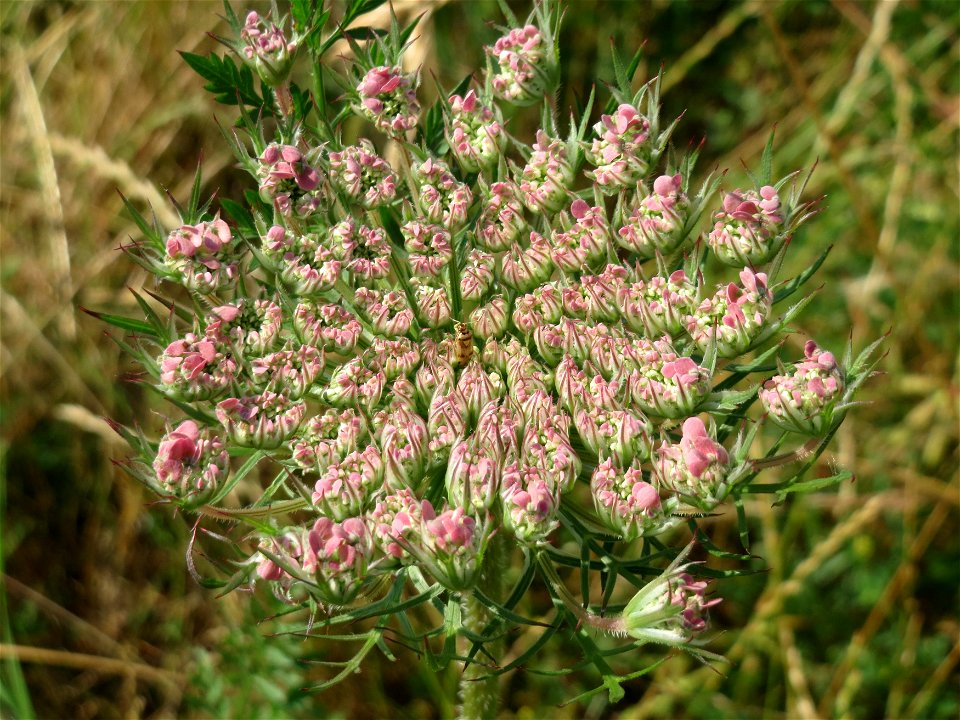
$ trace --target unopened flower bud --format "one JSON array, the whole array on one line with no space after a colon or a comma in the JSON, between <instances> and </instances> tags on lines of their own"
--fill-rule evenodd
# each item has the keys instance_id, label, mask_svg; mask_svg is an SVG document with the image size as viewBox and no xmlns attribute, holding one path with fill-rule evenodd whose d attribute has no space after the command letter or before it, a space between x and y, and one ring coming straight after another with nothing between
<instances>
[{"instance_id":1,"label":"unopened flower bud","mask_svg":"<svg viewBox=\"0 0 960 720\"><path fill-rule=\"evenodd\" d=\"M294 435L299 427L305 414L306 406L304 402L295 402L282 395L269 391L256 395L225 399L216 406L216 416L235 443L242 446L263 449L273 449L278 447Z\"/></svg>"},{"instance_id":2,"label":"unopened flower bud","mask_svg":"<svg viewBox=\"0 0 960 720\"><path fill-rule=\"evenodd\" d=\"M475 336L482 340L492 337L500 337L505 333L509 322L508 304L502 295L497 295L486 304L478 307L470 314L469 321L470 328Z\"/></svg>"},{"instance_id":3,"label":"unopened flower bud","mask_svg":"<svg viewBox=\"0 0 960 720\"><path fill-rule=\"evenodd\" d=\"M405 295L401 292L391 290L386 292L365 287L358 287L354 297L357 307L369 322L374 331L380 335L393 338L407 334L413 322L413 312L407 302Z\"/></svg>"},{"instance_id":4,"label":"unopened flower bud","mask_svg":"<svg viewBox=\"0 0 960 720\"><path fill-rule=\"evenodd\" d=\"M844 378L833 354L820 349L814 341L810 340L805 344L804 359L796 363L787 374L774 376L764 384L759 393L760 399L769 417L778 425L787 430L803 434L820 435L832 425L833 409L844 388Z\"/></svg>"},{"instance_id":5,"label":"unopened flower bud","mask_svg":"<svg viewBox=\"0 0 960 720\"><path fill-rule=\"evenodd\" d=\"M776 188L766 185L758 190L736 190L724 196L722 209L715 214L716 223L708 238L709 246L721 261L732 266L758 266L770 260L782 246L788 234L784 226L784 214Z\"/></svg>"},{"instance_id":6,"label":"unopened flower bud","mask_svg":"<svg viewBox=\"0 0 960 720\"><path fill-rule=\"evenodd\" d=\"M465 304L474 305L482 300L494 282L494 270L496 263L493 255L474 249L468 255L461 271L460 286L462 299Z\"/></svg>"},{"instance_id":7,"label":"unopened flower bud","mask_svg":"<svg viewBox=\"0 0 960 720\"><path fill-rule=\"evenodd\" d=\"M644 259L653 257L658 253L667 256L676 251L689 235L686 223L690 213L690 202L682 190L681 175L661 176L654 182L654 192L641 199L635 209L614 237L620 246Z\"/></svg>"},{"instance_id":8,"label":"unopened flower bud","mask_svg":"<svg viewBox=\"0 0 960 720\"><path fill-rule=\"evenodd\" d=\"M384 468L380 453L374 445L368 445L365 449L352 452L340 461L330 464L316 482L312 497L313 503L324 515L338 520L357 515L369 509L376 493L382 486Z\"/></svg>"},{"instance_id":9,"label":"unopened flower bud","mask_svg":"<svg viewBox=\"0 0 960 720\"><path fill-rule=\"evenodd\" d=\"M405 74L400 67L379 66L370 69L356 88L359 97L358 112L369 120L382 132L391 137L401 138L418 123L420 108L415 91L418 79Z\"/></svg>"},{"instance_id":10,"label":"unopened flower bud","mask_svg":"<svg viewBox=\"0 0 960 720\"><path fill-rule=\"evenodd\" d=\"M663 487L671 489L689 503L706 510L711 509L724 499L730 490L726 480L729 469L729 457L725 449L710 436L702 420L695 416L687 419L682 426L682 440L676 444L663 444L657 451L657 458L654 464L654 474Z\"/></svg>"},{"instance_id":11,"label":"unopened flower bud","mask_svg":"<svg viewBox=\"0 0 960 720\"><path fill-rule=\"evenodd\" d=\"M732 283L726 286L720 286L714 296L704 299L693 314L687 318L687 330L702 351L706 351L715 337L717 353L720 357L734 357L745 352L763 330L771 310L772 298L767 288L767 277L765 273L755 273L749 268L745 268L740 274L742 285L738 286Z\"/></svg>"},{"instance_id":12,"label":"unopened flower bud","mask_svg":"<svg viewBox=\"0 0 960 720\"><path fill-rule=\"evenodd\" d=\"M631 105L622 103L612 115L602 115L601 121L593 127L597 136L586 153L587 158L597 169L587 173L605 192L615 192L619 189L632 185L642 178L646 171L649 158L649 151L645 144L649 136L650 122Z\"/></svg>"},{"instance_id":13,"label":"unopened flower bud","mask_svg":"<svg viewBox=\"0 0 960 720\"><path fill-rule=\"evenodd\" d=\"M451 450L445 477L447 496L453 503L464 506L472 511L486 510L491 507L497 496L500 480L499 458L487 448L480 447L478 442L472 439L456 441Z\"/></svg>"},{"instance_id":14,"label":"unopened flower bud","mask_svg":"<svg viewBox=\"0 0 960 720\"><path fill-rule=\"evenodd\" d=\"M656 535L665 530L672 524L664 512L659 495L655 487L643 480L643 473L635 467L629 467L625 470L611 458L599 463L591 477L591 491L597 513L601 520L625 540L632 541L640 537Z\"/></svg>"},{"instance_id":15,"label":"unopened flower bud","mask_svg":"<svg viewBox=\"0 0 960 720\"><path fill-rule=\"evenodd\" d=\"M194 420L186 420L165 435L159 444L157 455L153 463L153 468L158 480L164 491L193 504L199 504L209 501L229 472L229 457L222 441L207 429L200 429Z\"/></svg>"}]
</instances>

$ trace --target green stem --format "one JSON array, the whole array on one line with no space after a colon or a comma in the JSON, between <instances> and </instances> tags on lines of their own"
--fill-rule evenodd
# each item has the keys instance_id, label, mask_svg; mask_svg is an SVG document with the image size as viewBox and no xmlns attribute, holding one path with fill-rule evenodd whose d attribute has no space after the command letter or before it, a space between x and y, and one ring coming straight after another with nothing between
<instances>
[{"instance_id":1,"label":"green stem","mask_svg":"<svg viewBox=\"0 0 960 720\"><path fill-rule=\"evenodd\" d=\"M502 640L487 642L483 650L479 652L472 663L465 667L461 677L459 690L461 702L459 709L459 720L492 720L497 717L499 706L499 677L491 675L483 657L499 658L502 653ZM485 554L483 567L477 587L488 597L500 601L504 592L505 569L508 560L509 547L502 533L492 538ZM462 601L462 620L464 628L473 634L482 635L495 617L494 613L472 594L466 594Z\"/></svg>"}]
</instances>

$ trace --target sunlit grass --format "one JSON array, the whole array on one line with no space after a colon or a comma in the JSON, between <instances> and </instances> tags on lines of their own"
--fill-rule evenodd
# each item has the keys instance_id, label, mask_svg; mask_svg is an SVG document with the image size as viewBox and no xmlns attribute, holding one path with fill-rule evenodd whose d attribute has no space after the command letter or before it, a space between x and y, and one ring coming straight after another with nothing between
<instances>
[{"instance_id":1,"label":"sunlit grass","mask_svg":"<svg viewBox=\"0 0 960 720\"><path fill-rule=\"evenodd\" d=\"M571 3L562 37L570 104L583 95L596 63L606 64L607 37L632 46L649 37L643 69L649 76L665 65L665 117L687 111L678 136L707 139L701 167L730 168L724 187L737 187L776 123L778 174L819 163L809 194L825 196L824 213L796 236L793 260L799 268L832 242L835 250L818 275L826 287L802 319L790 346L798 351L807 335L838 351L851 334L858 348L888 330L884 371L861 395L869 404L846 420L826 461L854 471L857 482L777 508L756 506L764 543L750 547L764 573L724 585L714 648L731 658L722 676L680 655L634 686L621 706L554 707L576 688L517 672L509 682L504 707L518 717L675 717L955 717L960 705L957 689L958 487L957 346L958 316L958 26L942 2L867 3L827 2ZM4 593L13 638L4 637L4 714L50 716L157 715L327 714L437 716L439 686L451 683L452 673L435 678L409 653L403 663L372 666L333 694L299 699L296 691L325 670L293 664L292 655L322 658L326 646L262 637L254 619L270 613L234 596L218 601L187 577L183 559L189 527L163 510L144 508L152 500L109 464L125 450L100 417L149 418L149 400L136 385L117 381L132 370L96 321L78 312L80 306L131 313L136 305L123 286L140 287L146 280L117 250L136 230L122 215L118 189L169 227L175 220L162 189L182 198L202 152L207 192L231 193L232 162L212 117L230 123L230 109L213 104L175 50L208 51L215 45L204 33L218 28L217 3L4 3L0 8L2 31L0 226L0 372L7 509L3 525ZM483 22L497 16L495 2L439 4L424 24L418 58L450 85L480 58L463 56L497 34ZM714 542L737 550L736 524L725 517L713 521ZM11 660L19 657L25 684L18 694ZM578 661L560 651L550 662L561 667ZM531 641L523 635L513 638L515 651Z\"/></svg>"}]
</instances>

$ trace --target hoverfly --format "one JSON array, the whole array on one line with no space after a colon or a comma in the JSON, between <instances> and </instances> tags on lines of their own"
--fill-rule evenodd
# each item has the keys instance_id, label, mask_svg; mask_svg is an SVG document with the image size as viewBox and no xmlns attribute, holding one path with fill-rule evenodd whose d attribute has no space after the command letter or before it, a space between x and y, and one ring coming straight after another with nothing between
<instances>
[{"instance_id":1,"label":"hoverfly","mask_svg":"<svg viewBox=\"0 0 960 720\"><path fill-rule=\"evenodd\" d=\"M455 364L460 367L464 367L469 363L472 358L474 351L473 337L467 325L462 322L458 322L455 327L456 331L454 341L454 352Z\"/></svg>"}]
</instances>

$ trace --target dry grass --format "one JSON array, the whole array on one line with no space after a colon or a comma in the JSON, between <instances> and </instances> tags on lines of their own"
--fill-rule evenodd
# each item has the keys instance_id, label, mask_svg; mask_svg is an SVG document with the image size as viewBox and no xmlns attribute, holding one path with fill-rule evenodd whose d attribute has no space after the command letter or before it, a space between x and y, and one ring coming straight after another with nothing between
<instances>
[{"instance_id":1,"label":"dry grass","mask_svg":"<svg viewBox=\"0 0 960 720\"><path fill-rule=\"evenodd\" d=\"M791 5L749 1L732 5L702 40L668 65L667 85L673 93L696 87L715 54L750 28L762 25L764 69L745 53L730 62L731 81L756 91L766 104L762 119L712 160L727 168L758 157L771 123L777 121L783 157L802 165L821 158L812 193L830 192L828 212L815 224L839 249L820 275L829 287L799 328L839 340L850 331L859 345L889 328L885 374L864 393L871 405L852 416L838 437L832 461L856 471L859 483L776 510L755 502L765 541L755 548L774 568L756 590L756 607L724 610L742 630L717 640L738 669L727 680L677 658L666 664L623 717L665 717L685 713L694 694L717 714L798 717L858 716L857 705L868 700L890 717L923 717L957 680L958 626L947 601L929 597L930 574L958 553L957 231L958 175L957 28L933 4L836 1L822 6L830 21L810 30L794 27ZM243 613L235 598L217 602L186 579L182 564L184 523L144 508L151 500L107 462L119 449L100 417L142 418L150 407L136 387L116 383L130 369L99 323L77 311L82 306L121 312L135 307L124 286L140 287L147 279L116 250L135 230L122 215L117 188L140 206L151 205L164 225L175 224L162 188L182 198L202 151L208 191L231 187L230 160L211 115L230 115L205 97L200 82L173 51L209 51L217 3L105 2L72 4L23 2L2 4L2 174L0 178L0 374L7 505L3 531L4 584L15 635L0 646L0 656L20 658L36 712L42 716L170 716L182 709L183 674L193 646L217 647ZM818 613L846 612L810 604L841 573L859 572L856 562L875 563L873 605L828 646L817 646ZM424 65L456 59L456 37L422 54ZM883 698L866 697L879 661L893 677ZM951 649L933 662L922 657L930 638L946 635ZM750 673L763 679L757 707L742 704ZM364 705L362 680L340 698L355 711ZM798 249L799 263L819 252L818 240ZM653 4L639 14L656 20L664 10ZM916 666L934 670L918 679Z\"/></svg>"}]
</instances>

